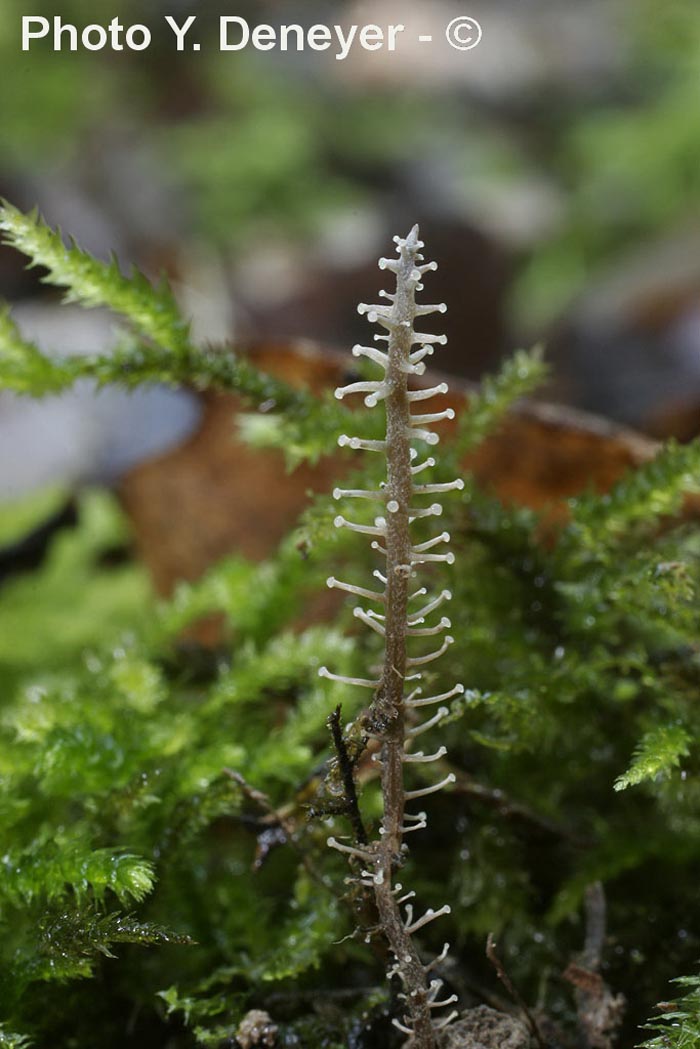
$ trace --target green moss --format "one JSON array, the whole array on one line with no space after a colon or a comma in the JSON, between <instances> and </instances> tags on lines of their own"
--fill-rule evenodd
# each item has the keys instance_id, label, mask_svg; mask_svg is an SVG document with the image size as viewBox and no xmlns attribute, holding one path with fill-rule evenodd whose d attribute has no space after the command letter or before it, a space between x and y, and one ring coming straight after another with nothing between
<instances>
[{"instance_id":1,"label":"green moss","mask_svg":"<svg viewBox=\"0 0 700 1049\"><path fill-rule=\"evenodd\" d=\"M0 607L0 1046L63 1044L88 1049L99 1030L101 1049L124 1045L124 1016L130 1016L129 1043L137 1047L214 1045L231 1038L248 1008L268 1008L290 1046L387 1045L384 965L368 944L375 918L345 879L348 867L326 847L327 835L351 833L339 807L325 718L341 702L346 724L360 712L364 694L317 678L318 666L362 678L377 657L375 638L354 635L350 611L299 632L293 622L341 558L369 567L365 542L329 536L333 500L320 496L279 550L263 565L232 557L164 603L154 600L142 568L129 563L113 566L104 554L129 542L128 527L112 496L89 491L79 499L79 524L55 536L41 565L2 584ZM693 971L700 949L695 923L700 820L698 597L700 546L696 527L674 517L700 474L698 445L668 446L655 462L626 476L608 496L585 495L571 502L571 520L545 545L537 513L502 505L470 478L444 509L460 568L450 580L454 642L430 686L461 679L470 690L453 705L446 741L460 780L454 791L426 800L430 829L416 837L406 878L423 899L453 904L441 930L455 946L455 985L496 988L483 957L483 938L492 930L519 990L575 1031L575 1002L558 975L584 945L583 903L587 885L604 881L608 907L605 979L630 1002L622 1045L644 1038L638 1029L674 974ZM265 439L313 457L324 454L345 420L342 409L264 377L244 362L179 343L164 350L149 315L171 301L135 277L138 316L122 276L107 268L101 293L130 319L134 341L121 357L53 363L29 346L8 322L0 331L0 383L39 395L87 374L104 381L190 380L201 388L237 388L255 404L272 395L278 414ZM475 447L543 373L537 355L520 355L487 382L432 477L449 481L462 451ZM649 1045L688 1049L697 1045L695 984ZM223 614L225 645L205 661L181 644L181 630L209 611ZM12 542L58 504L55 492L0 510L0 535ZM90 304L84 281L92 269L81 257L62 274L75 299ZM36 263L49 262L56 243L44 234L32 243ZM377 821L376 789L368 783L361 796L364 819ZM354 749L362 751L361 723L348 729ZM172 317L165 327L179 339L187 327ZM426 931L422 945L440 950Z\"/></svg>"},{"instance_id":2,"label":"green moss","mask_svg":"<svg viewBox=\"0 0 700 1049\"><path fill-rule=\"evenodd\" d=\"M92 491L84 494L79 502L79 527L61 532L52 541L44 564L33 572L12 577L3 583L0 601L0 683L3 697L0 702L6 702L14 687L29 673L35 683L57 670L77 665L90 647L102 645L106 636L117 641L122 630L137 628L147 621L152 600L150 585L143 569L133 563L112 567L101 564L101 556L129 539L124 517L112 497L102 492ZM18 536L20 528L40 521L44 510L56 505L56 493L48 492L7 507L0 507L0 528L9 538Z\"/></svg>"}]
</instances>

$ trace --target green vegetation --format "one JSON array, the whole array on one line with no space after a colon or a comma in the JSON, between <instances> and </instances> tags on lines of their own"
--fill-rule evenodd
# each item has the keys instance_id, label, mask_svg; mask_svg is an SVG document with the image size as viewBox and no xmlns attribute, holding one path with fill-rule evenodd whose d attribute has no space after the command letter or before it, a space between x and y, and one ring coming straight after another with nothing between
<instances>
[{"instance_id":1,"label":"green vegetation","mask_svg":"<svg viewBox=\"0 0 700 1049\"><path fill-rule=\"evenodd\" d=\"M547 177L554 177L566 206L558 229L540 245L520 273L515 290L515 310L525 321L536 326L551 320L567 308L589 280L620 264L625 255L667 237L682 236L688 222L695 223L700 182L700 137L693 109L700 42L700 21L697 6L685 0L671 0L659 18L656 5L644 0L625 13L630 46L626 64L627 81L624 88L605 105L572 110L556 123L545 161Z\"/></svg>"},{"instance_id":2,"label":"green vegetation","mask_svg":"<svg viewBox=\"0 0 700 1049\"><path fill-rule=\"evenodd\" d=\"M676 1049L694 1049L700 1042L700 978L696 977L678 978L675 983L687 990L680 999L672 1003L664 1003L661 1019L650 1026L659 1033L644 1044L643 1049L667 1049L672 1046Z\"/></svg>"},{"instance_id":3,"label":"green vegetation","mask_svg":"<svg viewBox=\"0 0 700 1049\"><path fill-rule=\"evenodd\" d=\"M350 612L298 631L297 611L341 557L359 567L370 563L363 538L331 533L335 504L319 497L277 554L261 566L235 556L161 605L150 595L141 569L100 556L126 537L126 522L104 492L81 497L78 528L56 536L42 565L2 583L0 611L0 1046L229 1046L247 1009L266 1008L280 1029L280 1045L309 1047L392 1045L383 963L363 940L369 919L344 881L347 865L326 847L328 833L350 834L326 720L338 703L350 724L366 696L316 677L320 664L339 674L363 676L378 647L365 630L356 634ZM605 496L586 494L570 502L570 519L547 542L537 513L505 505L466 475L464 490L445 502L445 519L460 566L450 577L454 644L442 660L436 687L461 679L470 691L454 703L445 738L457 785L428 802L430 825L411 850L410 881L420 900L449 899L453 913L422 941L427 952L450 940L453 963L443 976L467 1004L499 991L482 949L489 931L521 996L553 1017L570 1045L576 1026L575 995L560 975L584 947L586 888L600 880L608 897L603 979L629 1002L620 1045L635 1045L646 1036L640 1029L677 974L698 972L697 861L700 844L698 585L700 581L698 526L677 515L685 495L700 486L700 444L672 445ZM275 400L265 440L294 448L295 457L322 455L349 420L342 406L293 391L231 354L194 347L169 293L66 247L38 219L4 207L0 229L77 302L108 305L125 321L125 345L114 358L49 359L22 338L6 311L0 326L0 386L31 395L45 395L82 377L127 384L154 381L238 390L252 406ZM522 354L483 390L430 479L453 480L458 449L473 448L543 375L539 355ZM684 981L685 996L664 1010L649 1047L699 1049L698 978ZM205 653L183 640L183 629L211 610L224 615L223 645ZM41 515L46 504L5 508L0 516L3 543ZM361 793L362 816L371 824L378 812L377 782L370 779ZM361 752L359 728L349 727L348 746Z\"/></svg>"}]
</instances>

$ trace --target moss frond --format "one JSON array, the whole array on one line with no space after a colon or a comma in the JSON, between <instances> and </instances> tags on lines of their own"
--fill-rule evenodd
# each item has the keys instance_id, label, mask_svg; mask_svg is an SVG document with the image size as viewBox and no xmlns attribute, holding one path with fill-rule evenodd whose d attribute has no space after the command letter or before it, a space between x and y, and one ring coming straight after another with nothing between
<instances>
[{"instance_id":1,"label":"moss frond","mask_svg":"<svg viewBox=\"0 0 700 1049\"><path fill-rule=\"evenodd\" d=\"M660 725L648 732L641 741L635 751L633 760L628 770L615 781L615 790L620 791L648 780L653 780L661 776L667 776L680 765L681 759L688 756L693 738L686 728L679 725Z\"/></svg>"},{"instance_id":2,"label":"moss frond","mask_svg":"<svg viewBox=\"0 0 700 1049\"><path fill-rule=\"evenodd\" d=\"M639 1049L700 1049L700 976L678 977L673 982L684 989L685 993L671 1003L664 1003L662 1013L646 1026L658 1034L642 1043Z\"/></svg>"},{"instance_id":3,"label":"moss frond","mask_svg":"<svg viewBox=\"0 0 700 1049\"><path fill-rule=\"evenodd\" d=\"M0 1024L0 1049L30 1049L32 1042L27 1036L13 1033L7 1030L5 1025Z\"/></svg>"},{"instance_id":4,"label":"moss frond","mask_svg":"<svg viewBox=\"0 0 700 1049\"><path fill-rule=\"evenodd\" d=\"M450 454L461 456L470 453L498 428L509 410L522 398L533 394L546 381L548 370L542 347L537 346L528 351L520 350L504 361L499 371L493 376L488 375L482 380L479 390L470 398L469 409L460 416L455 441L449 450Z\"/></svg>"},{"instance_id":5,"label":"moss frond","mask_svg":"<svg viewBox=\"0 0 700 1049\"><path fill-rule=\"evenodd\" d=\"M26 215L4 200L0 205L0 230L3 242L27 256L31 267L41 267L47 271L42 279L46 283L65 289L67 302L76 302L88 308L106 307L128 321L139 334L177 355L185 353L189 342L188 325L182 320L170 288L164 279L154 287L135 268L129 277L123 275L115 257L105 264L83 250L73 241L66 243L61 233L47 225L36 210Z\"/></svg>"},{"instance_id":6,"label":"moss frond","mask_svg":"<svg viewBox=\"0 0 700 1049\"><path fill-rule=\"evenodd\" d=\"M571 500L572 525L577 529L579 541L592 551L616 545L650 533L662 518L675 515L680 511L685 495L700 492L700 440L695 440L683 446L674 441L668 442L653 460L630 472L605 495L592 494Z\"/></svg>"},{"instance_id":7,"label":"moss frond","mask_svg":"<svg viewBox=\"0 0 700 1049\"><path fill-rule=\"evenodd\" d=\"M0 895L12 904L29 903L38 899L54 901L71 891L77 899L85 899L89 895L101 901L109 889L122 902L133 900L140 903L152 890L154 885L154 871L151 863L137 856L108 849L93 849L82 843L38 843L18 854L6 853L1 860L4 873Z\"/></svg>"}]
</instances>

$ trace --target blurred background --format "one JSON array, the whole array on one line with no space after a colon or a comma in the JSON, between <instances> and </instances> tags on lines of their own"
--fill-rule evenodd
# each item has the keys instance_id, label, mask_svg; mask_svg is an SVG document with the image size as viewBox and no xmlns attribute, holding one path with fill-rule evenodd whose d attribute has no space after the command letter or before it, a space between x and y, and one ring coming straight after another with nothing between
<instances>
[{"instance_id":1,"label":"blurred background","mask_svg":"<svg viewBox=\"0 0 700 1049\"><path fill-rule=\"evenodd\" d=\"M420 221L429 256L440 261L429 298L448 302L448 345L437 366L475 380L516 347L544 341L554 374L547 396L661 436L691 437L700 430L700 6L693 0L519 0L320 2L217 3L213 0L114 0L105 16L85 0L61 0L64 21L144 22L155 31L148 52L55 53L44 41L21 53L19 28L25 0L1 0L0 194L24 209L38 205L44 216L102 258L114 250L125 268L134 262L150 275L168 272L201 340L244 342L308 338L344 350L366 334L354 307L381 287L375 259L389 249L391 236ZM154 391L133 396L81 389L37 405L0 398L0 498L11 499L48 481L70 484L114 479L134 463L181 439L197 425L198 407L187 395ZM343 63L323 53L218 53L217 22L221 13L242 15L253 23L402 23L436 35L434 45L403 43L397 54L355 52ZM53 352L84 352L104 347L112 337L111 319L64 306L15 252L0 249L0 297L10 300L23 330ZM480 19L485 34L478 47L464 54L449 48L442 33L450 18L466 12ZM178 54L162 19L198 14L202 51Z\"/></svg>"}]
</instances>

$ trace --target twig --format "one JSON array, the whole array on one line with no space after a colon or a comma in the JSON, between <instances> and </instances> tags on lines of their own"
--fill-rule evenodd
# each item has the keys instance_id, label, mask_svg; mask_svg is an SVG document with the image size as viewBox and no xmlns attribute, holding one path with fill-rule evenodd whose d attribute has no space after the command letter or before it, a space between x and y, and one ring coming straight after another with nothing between
<instances>
[{"instance_id":1,"label":"twig","mask_svg":"<svg viewBox=\"0 0 700 1049\"><path fill-rule=\"evenodd\" d=\"M276 992L266 996L264 1001L267 1006L274 1006L294 1004L307 1001L317 1001L320 993L324 1000L337 1001L351 1000L363 996L375 995L380 989L376 984L372 986L360 986L348 988L339 988L333 989L324 987L320 992L318 987L285 992Z\"/></svg>"},{"instance_id":2,"label":"twig","mask_svg":"<svg viewBox=\"0 0 700 1049\"><path fill-rule=\"evenodd\" d=\"M597 881L586 888L584 903L585 909L586 929L584 949L581 963L593 971L598 971L601 963L606 933L606 900L604 890L601 882Z\"/></svg>"},{"instance_id":3,"label":"twig","mask_svg":"<svg viewBox=\"0 0 700 1049\"><path fill-rule=\"evenodd\" d=\"M496 952L496 944L492 933L488 934L486 949L486 956L493 966L498 977L515 1003L522 1011L531 1034L540 1049L547 1049L546 1044L543 1039L537 1023L531 1011L513 983Z\"/></svg>"},{"instance_id":4,"label":"twig","mask_svg":"<svg viewBox=\"0 0 700 1049\"><path fill-rule=\"evenodd\" d=\"M564 973L564 978L575 987L575 993L580 1032L588 1049L612 1049L616 1032L622 1021L626 1004L624 996L612 994L599 972L606 935L606 902L603 886L599 881L587 886L585 897L585 920L586 924L584 946L578 962L571 962Z\"/></svg>"},{"instance_id":5,"label":"twig","mask_svg":"<svg viewBox=\"0 0 700 1049\"><path fill-rule=\"evenodd\" d=\"M354 829L356 841L361 844L368 844L368 839L359 807L354 775L354 764L348 752L342 730L341 721L342 706L338 705L327 720L336 752L344 790L345 809Z\"/></svg>"},{"instance_id":6,"label":"twig","mask_svg":"<svg viewBox=\"0 0 700 1049\"><path fill-rule=\"evenodd\" d=\"M299 845L296 839L296 827L293 821L275 809L267 795L247 782L241 774L234 770L226 768L222 771L237 784L248 798L259 806L271 820L272 824L279 826L283 830L286 840L296 852L310 877L318 884L335 895L335 891L330 881L325 878L317 869L309 857L308 853Z\"/></svg>"}]
</instances>

